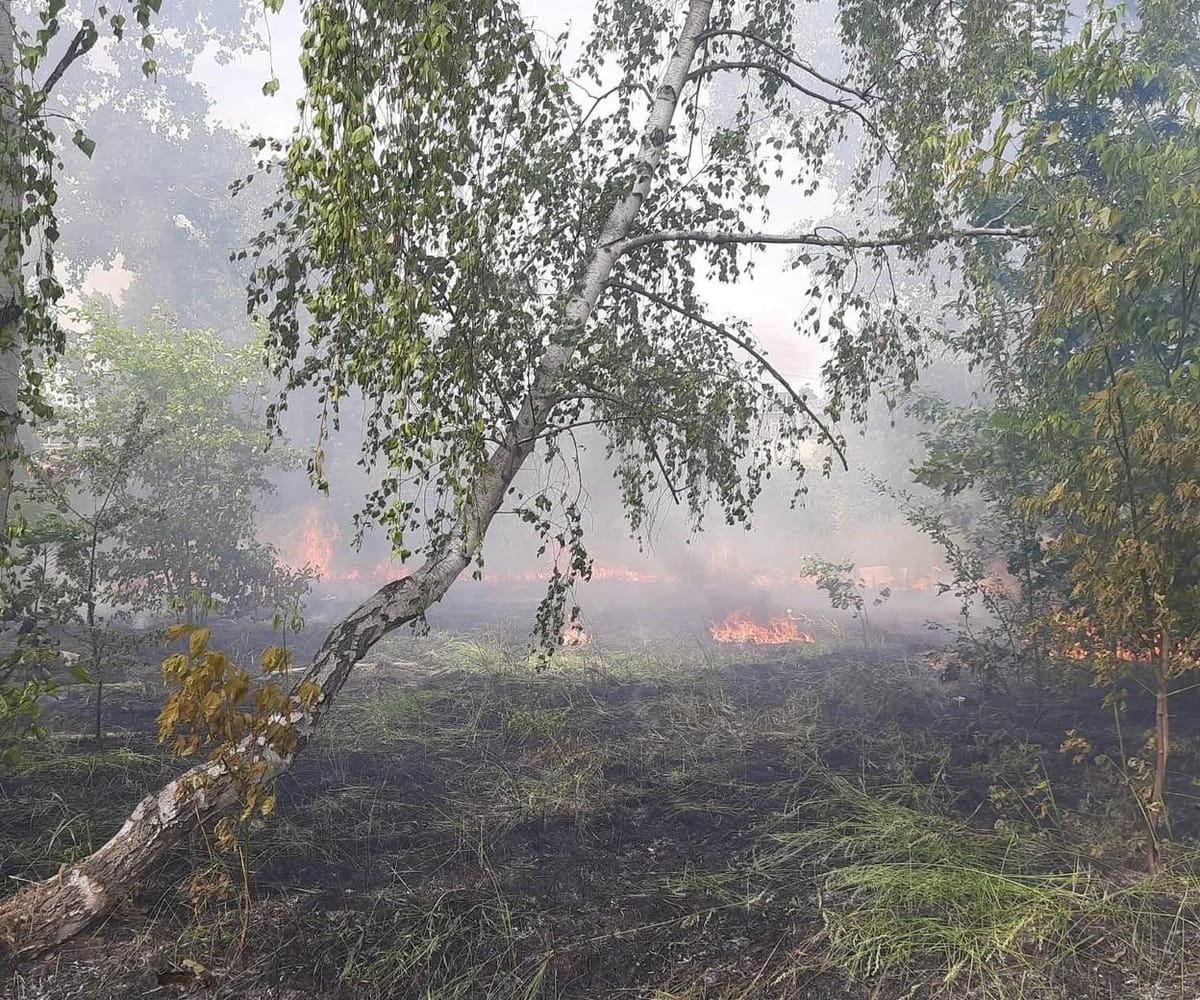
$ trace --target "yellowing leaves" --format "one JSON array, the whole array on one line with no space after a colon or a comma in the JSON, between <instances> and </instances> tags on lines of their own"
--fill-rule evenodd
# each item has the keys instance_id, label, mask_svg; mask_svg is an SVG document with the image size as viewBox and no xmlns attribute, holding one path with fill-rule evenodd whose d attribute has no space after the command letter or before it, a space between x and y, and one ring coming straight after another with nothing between
<instances>
[{"instance_id":1,"label":"yellowing leaves","mask_svg":"<svg viewBox=\"0 0 1200 1000\"><path fill-rule=\"evenodd\" d=\"M1193 480L1175 483L1174 490L1175 498L1183 505L1189 505L1200 499L1200 482Z\"/></svg>"},{"instance_id":2,"label":"yellowing leaves","mask_svg":"<svg viewBox=\"0 0 1200 1000\"><path fill-rule=\"evenodd\" d=\"M189 663L188 658L183 654L174 654L165 658L161 666L164 682L181 681L187 671Z\"/></svg>"},{"instance_id":3,"label":"yellowing leaves","mask_svg":"<svg viewBox=\"0 0 1200 1000\"><path fill-rule=\"evenodd\" d=\"M202 655L207 648L211 635L211 630L206 628L194 628L189 635L189 652L192 657L198 657Z\"/></svg>"},{"instance_id":4,"label":"yellowing leaves","mask_svg":"<svg viewBox=\"0 0 1200 1000\"><path fill-rule=\"evenodd\" d=\"M291 653L283 647L276 645L267 648L261 655L260 660L261 671L265 674L278 673L283 672L290 668L292 661Z\"/></svg>"},{"instance_id":5,"label":"yellowing leaves","mask_svg":"<svg viewBox=\"0 0 1200 1000\"><path fill-rule=\"evenodd\" d=\"M235 852L237 848L237 837L232 823L228 817L222 817L217 823L214 829L214 835L218 846L221 850L231 853Z\"/></svg>"},{"instance_id":6,"label":"yellowing leaves","mask_svg":"<svg viewBox=\"0 0 1200 1000\"><path fill-rule=\"evenodd\" d=\"M310 709L321 697L321 688L311 681L303 681L294 699L273 680L254 686L249 671L238 666L225 652L211 648L211 630L184 624L167 631L172 640L188 636L188 652L167 655L162 664L163 679L171 689L158 718L159 742L170 743L173 754L190 756L204 750L234 787L242 806L243 819L256 812L265 817L275 809L275 796L268 791L273 765L264 748L285 757L294 751L298 740L292 721L300 708ZM264 675L283 673L291 664L291 654L280 645L265 648L259 660ZM225 820L215 831L219 847L225 850L237 849L235 827ZM211 772L193 779L203 785L214 780Z\"/></svg>"},{"instance_id":7,"label":"yellowing leaves","mask_svg":"<svg viewBox=\"0 0 1200 1000\"><path fill-rule=\"evenodd\" d=\"M317 704L322 692L319 685L311 681L305 680L299 686L297 693L298 701L303 708L310 710Z\"/></svg>"}]
</instances>

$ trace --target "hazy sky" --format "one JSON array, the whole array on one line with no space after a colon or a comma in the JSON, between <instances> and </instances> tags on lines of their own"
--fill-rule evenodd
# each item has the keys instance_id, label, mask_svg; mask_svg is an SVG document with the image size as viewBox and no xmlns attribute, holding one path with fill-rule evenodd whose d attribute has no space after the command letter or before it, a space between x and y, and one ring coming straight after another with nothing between
<instances>
[{"instance_id":1,"label":"hazy sky","mask_svg":"<svg viewBox=\"0 0 1200 1000\"><path fill-rule=\"evenodd\" d=\"M289 2L282 15L263 19L270 32L271 47L232 65L218 65L213 59L199 61L198 74L215 101L214 113L222 122L250 133L286 136L295 122L296 102L303 90L297 61L301 28L299 3ZM713 282L703 285L713 317L747 319L776 367L797 387L815 385L824 353L814 338L803 336L794 329L794 320L806 309L807 270L791 271L784 266L789 251L778 247L765 251L758 259L755 277L730 288ZM524 0L523 6L535 25L553 37L570 26L578 39L589 29L593 0ZM797 227L807 229L829 218L833 204L832 194L805 201L796 190L787 185L771 202L771 231L782 232ZM896 554L914 545L911 533L889 523L887 538L869 538L856 529L855 535L864 550L849 553L861 563L891 559L909 565L927 565L927 555L910 558ZM831 13L816 2L810 8L812 23L803 40L803 54L823 62L838 51L829 36ZM761 522L775 525L762 536L769 547L778 545L803 527L791 511L762 514ZM671 549L670 539L683 534L682 522L675 526L675 512L669 508L662 517L658 553ZM270 99L262 95L262 86L273 74L281 81L279 93ZM812 482L814 498L827 488L815 475ZM638 558L632 549L623 555L633 564ZM746 538L739 536L738 547L746 546ZM607 489L599 481L592 488Z\"/></svg>"},{"instance_id":2,"label":"hazy sky","mask_svg":"<svg viewBox=\"0 0 1200 1000\"><path fill-rule=\"evenodd\" d=\"M294 122L296 102L303 88L297 60L301 30L300 4L290 3L280 15L263 15L264 34L269 30L270 47L233 65L219 65L211 58L199 60L197 73L215 100L214 116L233 126L245 128L248 133L285 136ZM796 385L814 381L822 355L819 344L796 333L791 323L801 309L806 273L790 271L783 266L788 251L779 247L763 254L754 278L731 287L709 284L706 294L715 315L748 319L777 367ZM588 0L525 0L522 5L535 25L553 36L570 27L577 38L588 28L593 4ZM773 230L781 231L808 218L827 214L831 199L804 202L791 190L772 201ZM281 83L275 97L263 97L262 86L273 73Z\"/></svg>"}]
</instances>

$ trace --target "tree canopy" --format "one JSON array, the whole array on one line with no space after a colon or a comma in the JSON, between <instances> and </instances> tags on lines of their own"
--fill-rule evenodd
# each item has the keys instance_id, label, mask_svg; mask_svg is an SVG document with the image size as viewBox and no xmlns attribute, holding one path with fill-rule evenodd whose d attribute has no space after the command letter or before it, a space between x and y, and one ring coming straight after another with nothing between
<instances>
[{"instance_id":1,"label":"tree canopy","mask_svg":"<svg viewBox=\"0 0 1200 1000\"><path fill-rule=\"evenodd\" d=\"M259 140L259 185L279 183L262 232L237 258L251 266L249 309L263 328L268 371L281 387L264 417L279 432L287 406L311 392L318 401L308 472L328 488L327 447L349 407L362 414L361 463L373 477L360 524L381 526L406 568L335 626L289 695L272 684L254 715L239 711L250 680L195 622L203 605L183 595L210 579L182 513L202 495L211 502L219 566L245 557L253 571L234 576L234 599L258 595L270 554L248 541L238 514L263 488L257 431L227 407L253 383L243 356L212 335L173 330L184 354L101 325L82 341L90 418L149 386L175 444L148 465L177 521L168 536L140 526L139 586L182 603L189 648L165 667L176 690L161 721L164 735L192 726L181 745L212 756L141 802L117 837L52 882L35 884L0 907L0 940L31 953L83 928L187 830L235 805L270 807L262 788L301 752L357 662L384 635L422 619L466 569L482 570L483 544L497 515L526 521L555 567L537 622L544 641L561 641L572 583L591 574L575 434L601 435L631 532L645 532L657 501L676 503L696 528L710 515L748 525L769 476L787 476L798 495L814 441L827 473L846 458L838 422L896 402L939 346L984 368L995 399L942 425L920 479L952 494L977 484L1004 528L988 542L1015 547L1027 596L1065 567L1027 607L1030 630L1077 624L1103 679L1149 667L1160 704L1155 776L1146 799L1152 864L1158 857L1173 680L1195 663L1197 440L1196 357L1189 340L1197 282L1193 39L1171 38L1161 6L1145 4L1139 28L1119 10L1097 5L1080 23L1063 1L840 2L841 67L817 67L798 49L809 8L782 0L600 0L577 60L531 27L516 0L312 0L303 7L301 121L287 141ZM748 325L710 310L708 288L752 274L758 247L793 247L795 327L827 344L826 399L812 398L785 379ZM806 196L836 173L847 226L825 228L801 217L771 228L780 192ZM841 606L866 610L846 563L809 564ZM933 318L911 292L920 282L954 313ZM956 545L943 520L925 519L928 531ZM267 673L287 664L271 652Z\"/></svg>"},{"instance_id":2,"label":"tree canopy","mask_svg":"<svg viewBox=\"0 0 1200 1000\"><path fill-rule=\"evenodd\" d=\"M639 531L654 495L662 491L699 521L711 503L731 522L747 521L766 475L804 472L795 444L815 435L835 457L843 445L811 400L784 381L743 324L706 314L702 280L735 281L753 265L752 247L776 242L803 248L795 263L813 267L808 299L794 305L802 329L829 322L833 413L861 411L875 384L889 372L911 381L920 347L920 325L879 281L854 280L860 267L880 274L919 260L934 242L988 233L963 231L960 201L941 193L948 126L980 132L994 107L995 79L1031 62L1047 12L1042 4L970 4L948 39L943 17L921 4L882 16L870 5L844 4L840 21L847 71L832 77L792 53L806 8L777 2L703 4L691 10L697 52L679 78L654 85L679 54L675 11L661 3L600 4L578 67L564 64L562 39L549 44L529 27L515 2L307 5L302 122L290 141L264 150L286 185L256 246L253 306L266 319L270 362L288 390L315 387L324 408L310 471L323 480L323 436L335 428L343 400L361 395L367 408L363 462L379 474L364 516L384 526L405 561L463 546L477 560L482 539L472 507L497 455L539 452L560 478L520 476L505 503L563 555L550 597L589 567L570 470L572 430L595 425L607 443L631 528ZM885 210L861 215L862 233L762 231L774 189L812 190L849 135L865 145L853 191L871 191L884 170ZM659 132L644 134L641 124L665 100L679 108ZM633 190L620 233L604 226ZM770 417L772 441L756 432Z\"/></svg>"}]
</instances>

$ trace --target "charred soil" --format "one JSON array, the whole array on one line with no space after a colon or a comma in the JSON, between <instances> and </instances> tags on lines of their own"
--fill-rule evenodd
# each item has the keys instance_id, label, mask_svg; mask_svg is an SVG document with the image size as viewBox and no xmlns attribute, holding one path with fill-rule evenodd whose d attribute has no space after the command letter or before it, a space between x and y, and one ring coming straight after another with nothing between
<instances>
[{"instance_id":1,"label":"charred soil","mask_svg":"<svg viewBox=\"0 0 1200 1000\"><path fill-rule=\"evenodd\" d=\"M1197 927L1185 796L1179 796L1172 871L1151 884L1141 877L1135 806L1117 770L1096 759L1141 739L1136 704L1119 735L1112 715L1093 708L1095 691L1056 692L1057 700L940 683L918 656L900 647L868 653L808 646L771 649L568 650L541 672L501 639L437 637L391 641L359 669L327 729L280 782L276 814L242 825L239 852L223 853L204 832L177 850L152 883L95 933L51 958L13 971L3 994L23 998L215 996L249 998L497 997L800 998L892 996L1169 997L1195 993L1185 943ZM135 801L177 768L152 739L157 684L143 678L110 691L108 745L100 750L66 730L87 731L88 706L69 697L59 707L60 735L29 752L0 782L0 869L9 887L52 874L111 835ZM1092 756L1080 763L1059 751L1067 718L1093 734ZM1185 749L1175 763L1182 773L1194 763Z\"/></svg>"}]
</instances>

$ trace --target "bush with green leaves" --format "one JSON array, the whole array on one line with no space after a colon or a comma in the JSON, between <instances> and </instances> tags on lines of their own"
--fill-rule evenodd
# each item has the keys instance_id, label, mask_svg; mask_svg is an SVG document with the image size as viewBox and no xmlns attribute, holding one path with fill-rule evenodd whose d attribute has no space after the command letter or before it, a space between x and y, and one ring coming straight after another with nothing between
<instances>
[{"instance_id":1,"label":"bush with green leaves","mask_svg":"<svg viewBox=\"0 0 1200 1000\"><path fill-rule=\"evenodd\" d=\"M951 343L984 371L993 398L959 446L944 432L919 476L948 492L974 486L994 515L1020 530L1009 550L1029 602L1027 628L1046 637L1038 653L1058 652L1087 665L1114 695L1130 680L1154 692L1157 718L1139 791L1152 869L1159 868L1170 742L1170 700L1200 663L1200 522L1195 515L1200 489L1200 252L1200 126L1196 125L1200 5L1146 1L1135 12L1107 2L1092 5L1079 33L1030 65L988 136L960 134L947 162L953 185L978 214L1031 225L1040 237L1021 258L987 249L975 255L969 272L976 285L972 317Z\"/></svg>"},{"instance_id":2,"label":"bush with green leaves","mask_svg":"<svg viewBox=\"0 0 1200 1000\"><path fill-rule=\"evenodd\" d=\"M103 603L197 624L214 612L234 616L292 604L307 588L307 577L283 567L274 548L258 540L255 520L261 501L273 491L269 473L292 463L284 447L270 448L259 407L266 391L256 343L235 346L214 332L180 328L170 317L158 315L144 328L123 327L111 315L95 311L60 369L53 388L58 397L56 421L43 433L43 469L48 482L56 470L74 479L59 494L95 497L102 474L87 464L121 452L112 445L138 413L136 452L123 472L119 511L108 510L103 552L108 577Z\"/></svg>"}]
</instances>

